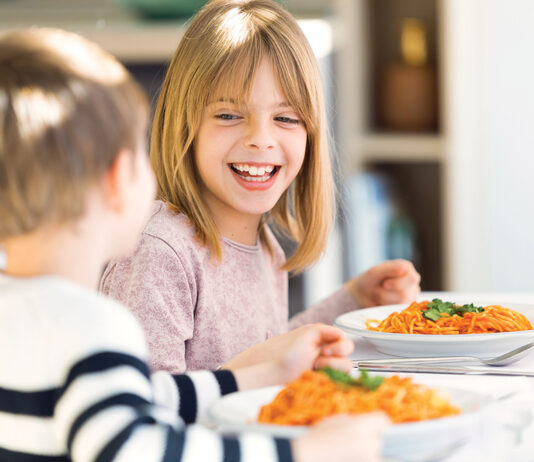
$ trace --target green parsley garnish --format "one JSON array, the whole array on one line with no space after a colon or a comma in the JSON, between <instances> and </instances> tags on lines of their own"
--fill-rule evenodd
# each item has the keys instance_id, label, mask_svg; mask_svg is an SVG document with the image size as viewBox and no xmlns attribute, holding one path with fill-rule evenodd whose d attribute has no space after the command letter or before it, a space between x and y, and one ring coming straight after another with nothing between
<instances>
[{"instance_id":1,"label":"green parsley garnish","mask_svg":"<svg viewBox=\"0 0 534 462\"><path fill-rule=\"evenodd\" d=\"M371 376L364 370L360 370L360 378L355 379L348 374L340 370L334 369L330 367L326 367L317 370L325 374L333 381L343 387L358 386L366 388L369 390L376 390L382 383L385 377L377 376Z\"/></svg>"},{"instance_id":2,"label":"green parsley garnish","mask_svg":"<svg viewBox=\"0 0 534 462\"><path fill-rule=\"evenodd\" d=\"M442 317L444 313L450 316L457 315L461 317L467 312L478 313L484 311L484 308L480 306L474 306L474 304L457 305L452 302L445 302L438 298L434 298L427 306L427 309L422 312L422 316L435 322Z\"/></svg>"}]
</instances>

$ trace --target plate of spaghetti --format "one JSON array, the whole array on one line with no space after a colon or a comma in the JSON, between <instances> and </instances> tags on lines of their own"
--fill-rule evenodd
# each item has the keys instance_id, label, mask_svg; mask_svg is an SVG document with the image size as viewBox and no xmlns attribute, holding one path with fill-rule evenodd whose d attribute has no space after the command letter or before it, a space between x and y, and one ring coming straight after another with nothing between
<instances>
[{"instance_id":1,"label":"plate of spaghetti","mask_svg":"<svg viewBox=\"0 0 534 462\"><path fill-rule=\"evenodd\" d=\"M230 394L217 401L209 410L209 415L222 432L260 431L279 437L296 437L309 430L310 426L329 416L337 414L360 414L377 410L385 412L394 423L385 430L384 438L383 455L410 460L426 460L442 456L458 447L471 437L481 410L491 401L489 397L465 390L446 388L438 389L414 383L411 378L395 375L387 377L371 376L363 371L359 378L355 379L345 373L328 368L318 371L306 371L296 380L283 387L272 387Z\"/></svg>"},{"instance_id":2,"label":"plate of spaghetti","mask_svg":"<svg viewBox=\"0 0 534 462\"><path fill-rule=\"evenodd\" d=\"M378 351L391 355L408 357L423 356L471 355L483 358L504 353L534 340L534 306L519 304L505 304L462 302L463 301L445 302L439 299L428 301L414 302L409 305L391 305L358 310L339 316L334 323L350 336L361 337L371 342Z\"/></svg>"}]
</instances>

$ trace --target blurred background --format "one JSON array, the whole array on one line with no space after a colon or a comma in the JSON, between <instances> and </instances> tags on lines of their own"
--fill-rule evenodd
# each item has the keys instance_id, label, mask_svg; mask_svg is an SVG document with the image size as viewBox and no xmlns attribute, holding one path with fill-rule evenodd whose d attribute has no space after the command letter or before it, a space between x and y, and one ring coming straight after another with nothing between
<instances>
[{"instance_id":1,"label":"blurred background","mask_svg":"<svg viewBox=\"0 0 534 462\"><path fill-rule=\"evenodd\" d=\"M316 266L290 280L290 307L294 313L334 291L345 280L388 258L408 258L421 273L423 290L486 291L534 291L534 88L534 2L527 0L295 0L280 1L297 17L318 59L326 88L328 115L332 133L332 153L338 172L340 213L325 256ZM34 25L59 27L80 33L116 55L144 86L153 101L157 98L167 64L186 27L188 18L201 6L203 0L0 0L0 31Z\"/></svg>"}]
</instances>

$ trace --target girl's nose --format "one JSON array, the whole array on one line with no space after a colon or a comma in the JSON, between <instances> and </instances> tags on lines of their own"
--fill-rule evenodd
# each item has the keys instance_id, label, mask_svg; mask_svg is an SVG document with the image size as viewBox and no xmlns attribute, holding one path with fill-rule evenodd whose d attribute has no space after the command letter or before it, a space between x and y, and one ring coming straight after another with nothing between
<instances>
[{"instance_id":1,"label":"girl's nose","mask_svg":"<svg viewBox=\"0 0 534 462\"><path fill-rule=\"evenodd\" d=\"M246 137L245 142L247 147L261 151L273 149L275 144L273 136L268 123L266 122L257 121L257 122L251 124L250 129Z\"/></svg>"}]
</instances>

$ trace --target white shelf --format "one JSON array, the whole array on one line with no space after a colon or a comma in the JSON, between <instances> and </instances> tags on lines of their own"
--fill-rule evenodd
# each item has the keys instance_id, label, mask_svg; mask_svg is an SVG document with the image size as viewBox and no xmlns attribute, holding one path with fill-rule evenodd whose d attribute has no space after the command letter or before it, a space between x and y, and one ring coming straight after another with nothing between
<instances>
[{"instance_id":1,"label":"white shelf","mask_svg":"<svg viewBox=\"0 0 534 462\"><path fill-rule=\"evenodd\" d=\"M172 56L182 36L185 29L183 20L156 21L145 21L128 11L109 5L99 5L94 8L79 6L75 7L27 8L18 7L0 4L0 33L8 30L32 27L56 27L77 33L97 43L103 48L124 62L134 62L155 63L168 61Z\"/></svg>"},{"instance_id":2,"label":"white shelf","mask_svg":"<svg viewBox=\"0 0 534 462\"><path fill-rule=\"evenodd\" d=\"M448 237L442 226L447 227L447 218L444 214L449 192L443 184L449 169L449 137L448 126L444 123L445 105L438 104L440 132L423 133L397 132L373 126L378 114L378 94L381 70L386 63L394 61L393 45L398 38L395 24L398 18L408 17L418 9L428 25L437 45L431 52L431 62L437 61L436 69L440 74L438 81L442 82L441 52L444 45L440 27L443 0L340 0L336 3L339 26L336 30L340 46L337 73L339 77L337 98L339 106L338 126L340 163L349 175L370 172L386 176L393 186L395 196L391 202L403 205L413 222L417 239L414 259L422 272L425 288L447 288L448 277L442 257ZM445 101L446 95L440 87L439 101ZM364 238L360 238L361 249L368 245Z\"/></svg>"},{"instance_id":3,"label":"white shelf","mask_svg":"<svg viewBox=\"0 0 534 462\"><path fill-rule=\"evenodd\" d=\"M75 32L96 43L122 61L129 63L156 63L169 62L186 29L187 23L185 19L165 20L145 20L134 13L105 0L98 0L95 5L80 3L71 6L60 0L40 6L30 1L2 4L0 0L0 34L8 30L35 27L53 27ZM328 20L311 18L297 20L308 39L318 59L332 52L332 27Z\"/></svg>"},{"instance_id":4,"label":"white shelf","mask_svg":"<svg viewBox=\"0 0 534 462\"><path fill-rule=\"evenodd\" d=\"M352 138L352 152L363 162L389 161L400 162L431 161L438 162L443 162L444 140L443 135L424 135L375 133Z\"/></svg>"}]
</instances>

